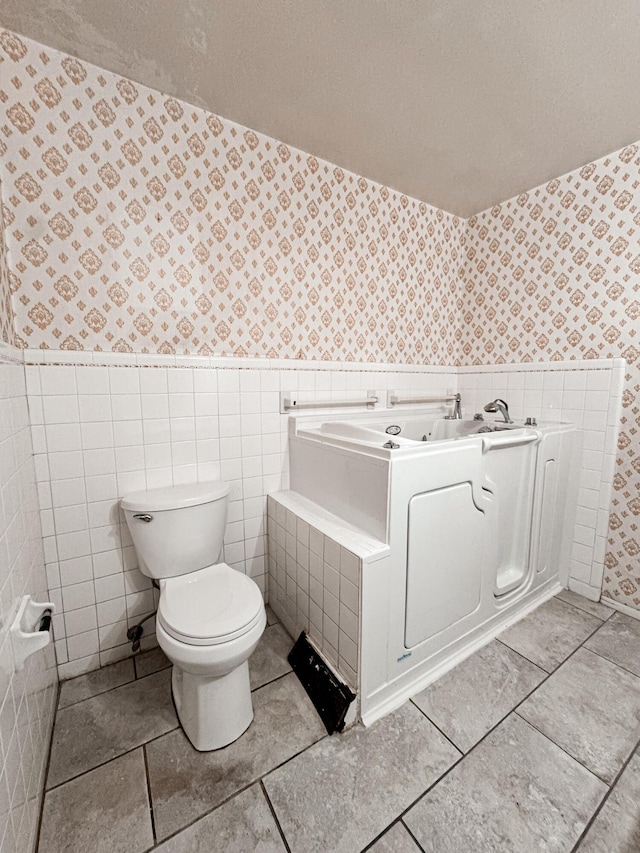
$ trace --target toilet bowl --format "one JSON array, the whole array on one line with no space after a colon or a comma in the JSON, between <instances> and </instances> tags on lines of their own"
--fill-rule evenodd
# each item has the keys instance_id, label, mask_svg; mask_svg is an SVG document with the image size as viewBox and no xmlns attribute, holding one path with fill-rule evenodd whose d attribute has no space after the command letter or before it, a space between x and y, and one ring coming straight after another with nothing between
<instances>
[{"instance_id":1,"label":"toilet bowl","mask_svg":"<svg viewBox=\"0 0 640 853\"><path fill-rule=\"evenodd\" d=\"M248 661L266 627L266 613L260 589L251 578L218 561L223 541L229 488L224 482L211 482L136 492L121 498L121 504L139 559L141 572L159 582L160 596L156 624L157 642L173 664L172 690L179 719L185 733L195 748L203 752L224 747L242 735L253 719Z\"/></svg>"}]
</instances>

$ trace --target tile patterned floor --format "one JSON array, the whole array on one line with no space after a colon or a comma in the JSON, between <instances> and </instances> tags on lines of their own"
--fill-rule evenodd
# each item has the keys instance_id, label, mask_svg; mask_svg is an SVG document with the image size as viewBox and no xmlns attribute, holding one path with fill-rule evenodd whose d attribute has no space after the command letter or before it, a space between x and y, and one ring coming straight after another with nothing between
<instances>
[{"instance_id":1,"label":"tile patterned floor","mask_svg":"<svg viewBox=\"0 0 640 853\"><path fill-rule=\"evenodd\" d=\"M640 622L566 591L543 605L396 711L366 730L359 727L329 738L285 658L292 642L273 615L250 665L256 719L248 732L233 745L213 753L196 753L178 726L170 696L168 662L158 649L62 684L43 808L39 850L43 853L144 853L151 850L164 853L355 853L365 850L375 853L530 853L639 853L640 844Z\"/></svg>"}]
</instances>

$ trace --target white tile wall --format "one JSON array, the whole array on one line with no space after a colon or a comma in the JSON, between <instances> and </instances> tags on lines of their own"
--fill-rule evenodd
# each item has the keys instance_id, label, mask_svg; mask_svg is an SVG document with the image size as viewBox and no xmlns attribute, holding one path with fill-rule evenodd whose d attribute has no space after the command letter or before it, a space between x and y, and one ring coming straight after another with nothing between
<instances>
[{"instance_id":1,"label":"white tile wall","mask_svg":"<svg viewBox=\"0 0 640 853\"><path fill-rule=\"evenodd\" d=\"M388 365L326 364L255 360L27 351L27 383L48 581L52 598L61 608L55 620L59 674L67 678L128 655L127 627L155 610L156 600L149 581L138 572L136 556L117 501L122 494L135 489L221 478L232 484L224 559L234 567L253 576L266 595L266 494L288 488L287 416L279 413L280 391L295 391L301 399L361 397L374 388L382 397L388 389L436 394L461 390L465 413L471 413L496 396L505 397L515 418L532 415L542 419L569 419L585 430L585 446L580 488L580 505L571 565L572 587L595 598L600 591L623 373L622 364L610 361L515 365L453 369ZM144 645L154 644L153 621L148 622Z\"/></svg>"},{"instance_id":2,"label":"white tile wall","mask_svg":"<svg viewBox=\"0 0 640 853\"><path fill-rule=\"evenodd\" d=\"M252 576L266 595L266 494L288 488L287 416L279 413L281 391L297 391L301 397L352 398L366 396L366 390L417 389L425 393L450 393L456 385L453 370L385 365L325 365L241 359L169 358L76 352L89 364L47 364L47 359L69 359L69 353L27 352L27 378L48 579L52 598L61 609L55 621L59 675L65 679L129 655L126 628L155 610L156 600L150 582L137 570L137 559L117 499L132 490L221 478L232 485L223 557L231 566ZM153 620L146 624L143 645L154 644Z\"/></svg>"},{"instance_id":3,"label":"white tile wall","mask_svg":"<svg viewBox=\"0 0 640 853\"><path fill-rule=\"evenodd\" d=\"M49 742L55 705L57 678L53 646L29 658L22 672L15 673L8 629L23 595L32 594L36 600L48 600L28 415L25 384L21 353L2 346L0 353L0 850L30 853L34 847Z\"/></svg>"},{"instance_id":4,"label":"white tile wall","mask_svg":"<svg viewBox=\"0 0 640 853\"><path fill-rule=\"evenodd\" d=\"M304 630L327 660L357 693L358 686L359 625L360 617L360 558L286 507L275 496L268 499L270 582L270 604L292 636L296 637Z\"/></svg>"},{"instance_id":5,"label":"white tile wall","mask_svg":"<svg viewBox=\"0 0 640 853\"><path fill-rule=\"evenodd\" d=\"M540 421L570 421L583 431L583 444L576 524L570 565L570 588L593 599L599 599L602 585L612 490L624 380L624 360L618 359L593 361L555 362L544 364L510 365L476 368L458 368L458 386L467 414L482 411L485 404L497 397L507 400L512 418L536 417Z\"/></svg>"}]
</instances>

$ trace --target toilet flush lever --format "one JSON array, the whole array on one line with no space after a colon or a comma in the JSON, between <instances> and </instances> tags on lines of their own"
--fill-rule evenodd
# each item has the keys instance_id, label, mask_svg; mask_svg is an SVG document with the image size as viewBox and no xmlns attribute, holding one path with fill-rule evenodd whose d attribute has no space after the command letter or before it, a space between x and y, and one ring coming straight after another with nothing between
<instances>
[{"instance_id":1,"label":"toilet flush lever","mask_svg":"<svg viewBox=\"0 0 640 853\"><path fill-rule=\"evenodd\" d=\"M139 514L134 514L134 518L145 522L148 523L152 521L153 520L153 516L149 514L143 513L137 513Z\"/></svg>"}]
</instances>

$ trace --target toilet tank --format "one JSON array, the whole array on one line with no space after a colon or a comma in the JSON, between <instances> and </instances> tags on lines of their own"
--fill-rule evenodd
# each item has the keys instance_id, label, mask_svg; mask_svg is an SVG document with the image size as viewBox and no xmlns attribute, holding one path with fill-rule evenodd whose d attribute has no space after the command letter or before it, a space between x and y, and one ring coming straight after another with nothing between
<instances>
[{"instance_id":1,"label":"toilet tank","mask_svg":"<svg viewBox=\"0 0 640 853\"><path fill-rule=\"evenodd\" d=\"M159 579L187 574L218 562L222 547L227 515L229 485L220 481L210 481L201 483L167 487L135 492L123 497L121 503L139 560L141 572L149 577Z\"/></svg>"}]
</instances>

